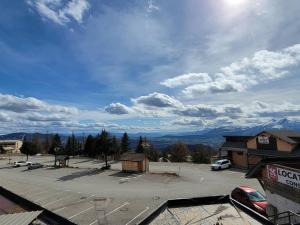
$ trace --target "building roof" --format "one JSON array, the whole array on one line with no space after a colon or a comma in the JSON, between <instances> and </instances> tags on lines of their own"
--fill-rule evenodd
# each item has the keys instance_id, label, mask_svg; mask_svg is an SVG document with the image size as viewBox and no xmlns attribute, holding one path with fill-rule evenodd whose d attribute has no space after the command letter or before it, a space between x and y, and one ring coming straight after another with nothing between
<instances>
[{"instance_id":1,"label":"building roof","mask_svg":"<svg viewBox=\"0 0 300 225\"><path fill-rule=\"evenodd\" d=\"M296 157L300 157L300 148L296 148L291 151L292 152L282 151L269 150L259 149L248 149L248 154L251 155L263 156L274 157L287 157L291 156Z\"/></svg>"},{"instance_id":2,"label":"building roof","mask_svg":"<svg viewBox=\"0 0 300 225\"><path fill-rule=\"evenodd\" d=\"M137 162L142 161L145 159L145 154L141 153L125 153L120 157L122 158L119 160L123 161L133 161Z\"/></svg>"},{"instance_id":3,"label":"building roof","mask_svg":"<svg viewBox=\"0 0 300 225\"><path fill-rule=\"evenodd\" d=\"M224 148L239 148L243 149L248 147L247 146L246 142L232 142L231 141L223 143L221 147Z\"/></svg>"},{"instance_id":4,"label":"building roof","mask_svg":"<svg viewBox=\"0 0 300 225\"><path fill-rule=\"evenodd\" d=\"M296 157L271 157L263 159L256 164L255 166L248 170L245 176L247 178L252 178L257 177L257 174L268 164L281 164L288 165L286 164L296 165L298 164L300 160L300 156Z\"/></svg>"},{"instance_id":5,"label":"building roof","mask_svg":"<svg viewBox=\"0 0 300 225\"><path fill-rule=\"evenodd\" d=\"M18 213L8 214L0 215L0 224L3 225L28 225L32 223L42 212L43 211L30 211L32 212L28 212Z\"/></svg>"},{"instance_id":6,"label":"building roof","mask_svg":"<svg viewBox=\"0 0 300 225\"><path fill-rule=\"evenodd\" d=\"M3 143L15 143L20 141L22 140L0 140L0 144Z\"/></svg>"},{"instance_id":7,"label":"building roof","mask_svg":"<svg viewBox=\"0 0 300 225\"><path fill-rule=\"evenodd\" d=\"M296 131L288 130L265 130L267 131L263 131L256 135L257 136L262 133L265 132L270 134L291 144L295 144L300 143L300 133Z\"/></svg>"}]
</instances>

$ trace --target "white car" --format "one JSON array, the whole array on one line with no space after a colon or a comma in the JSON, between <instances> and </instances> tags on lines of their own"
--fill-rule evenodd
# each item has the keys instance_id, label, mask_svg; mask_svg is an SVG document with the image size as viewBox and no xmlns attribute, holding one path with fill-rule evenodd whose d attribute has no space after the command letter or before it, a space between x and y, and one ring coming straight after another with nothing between
<instances>
[{"instance_id":1,"label":"white car","mask_svg":"<svg viewBox=\"0 0 300 225\"><path fill-rule=\"evenodd\" d=\"M15 167L27 166L33 164L31 162L27 161L18 161L14 162L14 164Z\"/></svg>"},{"instance_id":2,"label":"white car","mask_svg":"<svg viewBox=\"0 0 300 225\"><path fill-rule=\"evenodd\" d=\"M221 159L223 160L219 160L215 161L212 165L211 163L211 169L213 170L217 170L226 169L231 167L231 163L230 160L226 159Z\"/></svg>"}]
</instances>

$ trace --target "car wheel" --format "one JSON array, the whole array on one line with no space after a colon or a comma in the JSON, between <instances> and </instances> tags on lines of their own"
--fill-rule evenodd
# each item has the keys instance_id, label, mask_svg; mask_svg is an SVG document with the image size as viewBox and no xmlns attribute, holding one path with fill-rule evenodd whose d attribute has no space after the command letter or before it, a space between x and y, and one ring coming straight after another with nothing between
<instances>
[{"instance_id":1,"label":"car wheel","mask_svg":"<svg viewBox=\"0 0 300 225\"><path fill-rule=\"evenodd\" d=\"M221 167L220 167L217 169L221 170Z\"/></svg>"}]
</instances>

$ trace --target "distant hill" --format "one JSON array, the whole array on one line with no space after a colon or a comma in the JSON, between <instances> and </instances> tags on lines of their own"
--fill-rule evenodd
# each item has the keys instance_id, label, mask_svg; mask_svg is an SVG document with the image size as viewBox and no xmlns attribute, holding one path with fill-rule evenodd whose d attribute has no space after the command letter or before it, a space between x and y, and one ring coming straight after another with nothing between
<instances>
[{"instance_id":1,"label":"distant hill","mask_svg":"<svg viewBox=\"0 0 300 225\"><path fill-rule=\"evenodd\" d=\"M222 126L199 131L187 132L180 132L168 134L163 134L163 132L149 133L129 133L130 142L132 148L135 149L136 144L137 146L139 136L147 137L150 143L154 145L157 149L163 149L170 145L180 141L184 142L189 145L203 144L216 148L224 141L223 135L254 135L263 130L289 129L292 130L300 131L300 122L287 119L283 119L279 120L272 120L271 122L257 126L239 127ZM25 137L30 140L37 134L29 133L10 133L12 134L1 135L0 140L7 139L21 139ZM64 144L69 136L66 134L60 134L61 139ZM46 134L38 133L39 137L41 141L46 138ZM113 133L120 139L123 133ZM77 139L83 140L83 135L77 135Z\"/></svg>"}]
</instances>

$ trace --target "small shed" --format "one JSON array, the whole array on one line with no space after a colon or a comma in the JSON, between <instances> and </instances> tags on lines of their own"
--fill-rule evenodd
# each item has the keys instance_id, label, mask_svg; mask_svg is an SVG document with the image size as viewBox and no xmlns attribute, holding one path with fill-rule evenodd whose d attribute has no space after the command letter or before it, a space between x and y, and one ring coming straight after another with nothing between
<instances>
[{"instance_id":1,"label":"small shed","mask_svg":"<svg viewBox=\"0 0 300 225\"><path fill-rule=\"evenodd\" d=\"M61 167L68 167L69 165L69 158L70 160L69 156L61 155L56 155L55 158L55 166L57 166L57 162L58 162L58 166Z\"/></svg>"},{"instance_id":2,"label":"small shed","mask_svg":"<svg viewBox=\"0 0 300 225\"><path fill-rule=\"evenodd\" d=\"M149 162L148 158L145 154L141 153L125 153L121 156L122 166L122 171L125 172L145 172L149 171Z\"/></svg>"}]
</instances>

